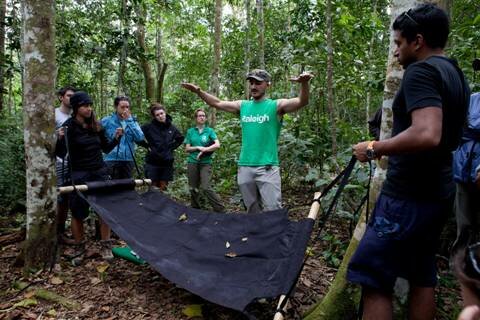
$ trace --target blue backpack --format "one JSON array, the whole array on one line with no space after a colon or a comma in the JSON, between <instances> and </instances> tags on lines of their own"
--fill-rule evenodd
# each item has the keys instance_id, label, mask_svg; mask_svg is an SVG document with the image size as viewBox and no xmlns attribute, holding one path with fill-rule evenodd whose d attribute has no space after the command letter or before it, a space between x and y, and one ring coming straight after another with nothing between
<instances>
[{"instance_id":1,"label":"blue backpack","mask_svg":"<svg viewBox=\"0 0 480 320\"><path fill-rule=\"evenodd\" d=\"M453 177L456 182L465 183L474 183L477 175L477 167L480 171L480 97L480 93L473 93L470 98L470 102L467 119L468 123L468 127L460 145L454 153L453 158Z\"/></svg>"}]
</instances>

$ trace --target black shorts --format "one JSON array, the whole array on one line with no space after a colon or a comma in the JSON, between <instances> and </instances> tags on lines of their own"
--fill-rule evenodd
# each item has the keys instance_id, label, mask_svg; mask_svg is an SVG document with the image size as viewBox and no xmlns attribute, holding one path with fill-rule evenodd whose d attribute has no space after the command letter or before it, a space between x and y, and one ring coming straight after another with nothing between
<instances>
[{"instance_id":1,"label":"black shorts","mask_svg":"<svg viewBox=\"0 0 480 320\"><path fill-rule=\"evenodd\" d=\"M106 161L106 164L108 168L110 177L113 179L128 179L132 178L132 170L134 166L134 165L133 161Z\"/></svg>"},{"instance_id":2,"label":"black shorts","mask_svg":"<svg viewBox=\"0 0 480 320\"><path fill-rule=\"evenodd\" d=\"M407 279L411 285L421 287L434 287L437 283L435 255L439 238L447 217L452 211L453 199L434 201L419 201L393 198L384 194L380 194L365 233L359 245L348 266L347 279L351 282L375 288L386 293L392 293L397 277Z\"/></svg>"},{"instance_id":3,"label":"black shorts","mask_svg":"<svg viewBox=\"0 0 480 320\"><path fill-rule=\"evenodd\" d=\"M72 171L72 179L76 185L84 184L85 182L96 181L102 181L109 180L108 169L105 167L97 170L87 171ZM83 198L78 195L76 191L70 192L69 204L70 208L73 217L78 219L83 220L88 217L89 213L89 205Z\"/></svg>"},{"instance_id":4,"label":"black shorts","mask_svg":"<svg viewBox=\"0 0 480 320\"><path fill-rule=\"evenodd\" d=\"M173 176L174 170L173 165L171 166L157 166L146 163L145 166L145 174L146 178L150 179L153 181L171 181L173 180Z\"/></svg>"}]
</instances>

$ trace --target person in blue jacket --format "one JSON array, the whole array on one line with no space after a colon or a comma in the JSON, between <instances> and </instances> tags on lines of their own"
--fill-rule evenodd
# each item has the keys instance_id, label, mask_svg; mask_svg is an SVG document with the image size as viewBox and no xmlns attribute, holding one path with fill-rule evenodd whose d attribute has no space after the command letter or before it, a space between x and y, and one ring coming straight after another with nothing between
<instances>
[{"instance_id":1,"label":"person in blue jacket","mask_svg":"<svg viewBox=\"0 0 480 320\"><path fill-rule=\"evenodd\" d=\"M130 106L130 99L126 96L117 96L114 101L115 112L101 120L101 123L109 140L113 140L117 128L122 128L124 131L124 135L117 146L110 152L104 156L104 160L108 167L110 176L114 179L121 179L132 178L132 170L134 165L135 143L141 143L144 139L144 135L138 123L131 113Z\"/></svg>"}]
</instances>

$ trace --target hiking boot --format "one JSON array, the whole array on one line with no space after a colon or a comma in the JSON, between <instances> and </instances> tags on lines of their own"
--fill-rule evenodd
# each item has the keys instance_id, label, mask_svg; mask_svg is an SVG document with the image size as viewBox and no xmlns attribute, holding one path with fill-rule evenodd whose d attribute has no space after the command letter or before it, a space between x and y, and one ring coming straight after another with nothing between
<instances>
[{"instance_id":1,"label":"hiking boot","mask_svg":"<svg viewBox=\"0 0 480 320\"><path fill-rule=\"evenodd\" d=\"M73 251L71 255L70 256L72 265L75 266L79 266L82 264L84 257L85 251L85 243L83 242L81 243L72 245L74 246Z\"/></svg>"},{"instance_id":2,"label":"hiking boot","mask_svg":"<svg viewBox=\"0 0 480 320\"><path fill-rule=\"evenodd\" d=\"M112 240L101 240L100 242L101 248L101 252L100 252L103 259L108 262L112 262L114 259L114 257L112 251Z\"/></svg>"}]
</instances>

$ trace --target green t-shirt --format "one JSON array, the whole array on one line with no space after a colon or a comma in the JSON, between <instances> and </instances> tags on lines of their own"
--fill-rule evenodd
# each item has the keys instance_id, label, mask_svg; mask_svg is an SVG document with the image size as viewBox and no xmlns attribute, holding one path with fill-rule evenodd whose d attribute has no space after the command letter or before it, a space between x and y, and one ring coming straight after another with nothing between
<instances>
[{"instance_id":1,"label":"green t-shirt","mask_svg":"<svg viewBox=\"0 0 480 320\"><path fill-rule=\"evenodd\" d=\"M240 109L240 120L242 132L242 143L239 162L238 163L239 166L252 166L279 165L278 152L278 145L277 143L281 127L281 122L277 114L277 100L266 99L259 102L252 100L248 100L242 101Z\"/></svg>"},{"instance_id":2,"label":"green t-shirt","mask_svg":"<svg viewBox=\"0 0 480 320\"><path fill-rule=\"evenodd\" d=\"M201 146L205 147L210 145L214 143L217 138L215 131L211 128L206 125L200 134L198 127L195 127L188 129L186 136L184 140L184 144L189 144L194 147L197 146ZM212 153L202 156L199 161L196 158L199 152L198 150L193 152L189 152L188 159L188 163L192 163L211 164L212 162Z\"/></svg>"}]
</instances>

